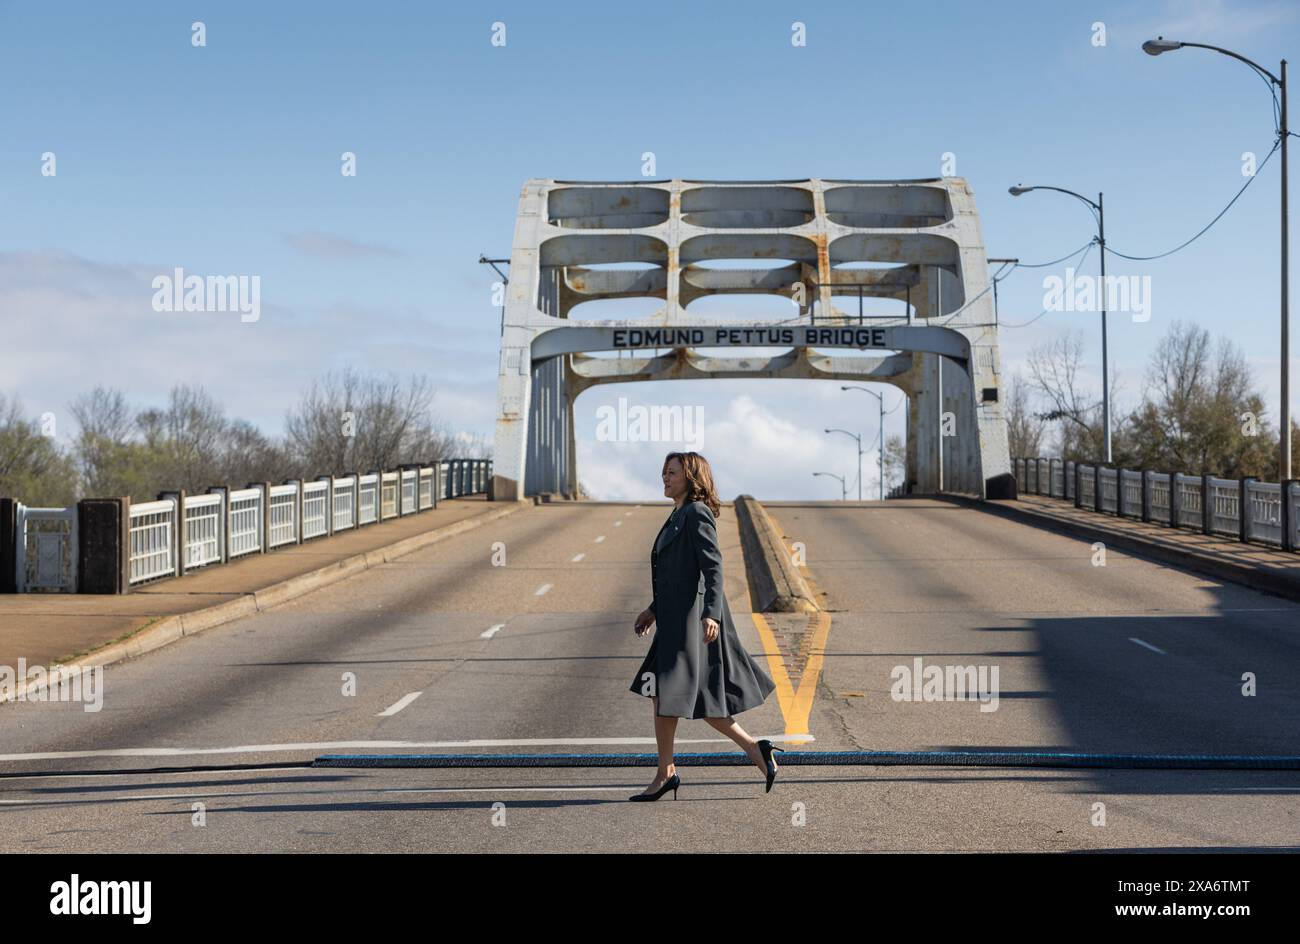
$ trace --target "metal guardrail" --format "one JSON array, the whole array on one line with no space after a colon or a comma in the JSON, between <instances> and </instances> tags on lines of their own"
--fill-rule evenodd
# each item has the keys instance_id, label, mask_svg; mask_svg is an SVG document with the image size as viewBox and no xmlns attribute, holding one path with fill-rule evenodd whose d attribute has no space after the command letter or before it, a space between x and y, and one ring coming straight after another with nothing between
<instances>
[{"instance_id":1,"label":"metal guardrail","mask_svg":"<svg viewBox=\"0 0 1300 944\"><path fill-rule=\"evenodd\" d=\"M1078 507L1178 528L1189 528L1205 533L1294 551L1300 548L1300 481L1290 480L1282 484L1261 482L1253 478L1232 479L1213 476L1113 468L1051 458L1013 458L1012 467L1019 492L1069 500Z\"/></svg>"},{"instance_id":2,"label":"metal guardrail","mask_svg":"<svg viewBox=\"0 0 1300 944\"><path fill-rule=\"evenodd\" d=\"M122 507L125 521L122 578L126 587L182 574L186 572L434 508L438 500L485 492L491 479L492 460L453 459L364 474L327 475L312 481L291 480L282 484L252 483L240 490L216 485L200 496L166 491L153 501L107 500ZM30 508L11 501L16 567L12 583L0 583L0 589L78 591L79 531L79 508Z\"/></svg>"}]
</instances>

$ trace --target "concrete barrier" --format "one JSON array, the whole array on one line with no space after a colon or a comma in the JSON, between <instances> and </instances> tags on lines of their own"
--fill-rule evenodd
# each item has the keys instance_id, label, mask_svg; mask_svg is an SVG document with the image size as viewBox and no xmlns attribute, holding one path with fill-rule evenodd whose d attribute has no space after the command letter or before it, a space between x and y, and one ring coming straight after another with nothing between
<instances>
[{"instance_id":1,"label":"concrete barrier","mask_svg":"<svg viewBox=\"0 0 1300 944\"><path fill-rule=\"evenodd\" d=\"M779 530L758 501L748 495L741 495L734 502L748 577L757 612L818 612L820 607L798 568L791 560Z\"/></svg>"}]
</instances>

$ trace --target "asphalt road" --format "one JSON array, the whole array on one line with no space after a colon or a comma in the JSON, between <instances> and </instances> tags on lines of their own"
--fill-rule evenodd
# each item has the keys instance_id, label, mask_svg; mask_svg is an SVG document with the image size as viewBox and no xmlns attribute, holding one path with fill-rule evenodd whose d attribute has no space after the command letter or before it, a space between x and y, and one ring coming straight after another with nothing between
<instances>
[{"instance_id":1,"label":"asphalt road","mask_svg":"<svg viewBox=\"0 0 1300 944\"><path fill-rule=\"evenodd\" d=\"M553 503L530 508L263 613L106 669L103 707L37 702L0 705L0 851L554 851L1300 849L1299 772L787 765L769 795L755 767L682 767L680 796L645 805L625 802L654 776L651 768L321 769L308 764L323 753L643 753L653 751L650 703L627 688L649 642L632 634L632 618L649 602L649 548L668 506ZM1154 754L1300 754L1300 606L1111 551L1102 565L1090 544L943 502L907 501L880 505L768 503L789 541L802 543L811 577L829 613L822 619L752 617L732 509L719 519L727 592L745 644L788 683L767 704L738 718L751 735L776 739L789 751L989 749ZM997 700L895 700L890 689L918 657L927 665L997 669ZM703 721L682 721L678 749L689 752L736 750ZM269 769L141 772L147 768L279 764ZM1244 673L1255 673L1256 695L1242 695Z\"/></svg>"}]
</instances>

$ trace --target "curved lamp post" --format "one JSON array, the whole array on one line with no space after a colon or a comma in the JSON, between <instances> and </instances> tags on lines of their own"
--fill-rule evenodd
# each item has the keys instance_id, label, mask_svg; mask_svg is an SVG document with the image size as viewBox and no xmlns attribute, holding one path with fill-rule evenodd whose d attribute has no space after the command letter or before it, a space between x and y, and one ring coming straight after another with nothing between
<instances>
[{"instance_id":1,"label":"curved lamp post","mask_svg":"<svg viewBox=\"0 0 1300 944\"><path fill-rule=\"evenodd\" d=\"M842 501L847 501L847 487L844 477L834 473L824 472L813 472L812 475L815 476L823 475L832 477L837 479L840 481L842 489Z\"/></svg>"},{"instance_id":2,"label":"curved lamp post","mask_svg":"<svg viewBox=\"0 0 1300 944\"><path fill-rule=\"evenodd\" d=\"M1285 483L1291 476L1292 443L1289 394L1289 292L1288 275L1289 253L1288 230L1288 142L1286 81L1287 61L1280 60L1280 78L1246 57L1220 47L1206 44L1165 40L1162 36L1142 43L1142 50L1152 56L1186 47L1209 49L1245 63L1280 92L1280 120L1281 174L1281 299L1280 306L1281 328L1281 387L1280 394L1281 446L1279 461L1279 481Z\"/></svg>"},{"instance_id":3,"label":"curved lamp post","mask_svg":"<svg viewBox=\"0 0 1300 944\"><path fill-rule=\"evenodd\" d=\"M879 439L880 445L879 450L880 500L883 501L885 497L884 491L883 452L885 442L883 425L885 412L883 408L883 396L866 387L854 385L842 385L841 390L855 389L865 392L873 396L878 400L880 413L880 428Z\"/></svg>"},{"instance_id":4,"label":"curved lamp post","mask_svg":"<svg viewBox=\"0 0 1300 944\"><path fill-rule=\"evenodd\" d=\"M1050 190L1067 194L1083 202L1093 211L1098 227L1097 240L1101 250L1100 270L1101 282L1099 293L1101 308L1102 361L1104 458L1106 464L1112 463L1112 447L1109 387L1107 327L1107 289L1105 279L1105 251L1103 194L1099 192L1097 203L1073 191L1049 186L1035 186L1027 187L1016 185L1007 190L1011 195L1018 196L1036 190Z\"/></svg>"},{"instance_id":5,"label":"curved lamp post","mask_svg":"<svg viewBox=\"0 0 1300 944\"><path fill-rule=\"evenodd\" d=\"M824 429L825 433L840 432L852 437L857 441L858 457L858 500L861 501L862 497L861 493L862 489L862 458L863 452L860 435L841 429Z\"/></svg>"}]
</instances>

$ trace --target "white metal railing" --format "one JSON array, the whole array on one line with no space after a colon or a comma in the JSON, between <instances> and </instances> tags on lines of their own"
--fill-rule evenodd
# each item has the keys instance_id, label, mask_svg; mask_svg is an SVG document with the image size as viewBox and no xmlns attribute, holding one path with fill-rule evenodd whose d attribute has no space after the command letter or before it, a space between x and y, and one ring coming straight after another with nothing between
<instances>
[{"instance_id":1,"label":"white metal railing","mask_svg":"<svg viewBox=\"0 0 1300 944\"><path fill-rule=\"evenodd\" d=\"M1252 481L1247 483L1246 490L1248 510L1247 519L1247 540L1276 545L1282 545L1282 489L1278 483L1265 483Z\"/></svg>"},{"instance_id":2,"label":"white metal railing","mask_svg":"<svg viewBox=\"0 0 1300 944\"><path fill-rule=\"evenodd\" d=\"M268 547L272 548L291 543L296 543L298 539L298 496L299 488L297 483L271 486L269 533Z\"/></svg>"},{"instance_id":3,"label":"white metal railing","mask_svg":"<svg viewBox=\"0 0 1300 944\"><path fill-rule=\"evenodd\" d=\"M1142 513L1142 474L1136 470L1122 470L1121 480L1119 484L1119 501L1118 514L1133 517L1140 517Z\"/></svg>"},{"instance_id":4,"label":"white metal railing","mask_svg":"<svg viewBox=\"0 0 1300 944\"><path fill-rule=\"evenodd\" d=\"M355 502L357 490L357 475L333 478L333 525L332 530L336 532L356 527L354 516Z\"/></svg>"},{"instance_id":5,"label":"white metal railing","mask_svg":"<svg viewBox=\"0 0 1300 944\"><path fill-rule=\"evenodd\" d=\"M435 486L434 468L430 467L419 468L419 491L418 506L421 511L434 506Z\"/></svg>"},{"instance_id":6,"label":"white metal railing","mask_svg":"<svg viewBox=\"0 0 1300 944\"><path fill-rule=\"evenodd\" d=\"M1170 524L1171 505L1170 500L1170 477L1168 473L1147 472L1150 508L1150 520Z\"/></svg>"},{"instance_id":7,"label":"white metal railing","mask_svg":"<svg viewBox=\"0 0 1300 944\"><path fill-rule=\"evenodd\" d=\"M1177 473L1173 476L1178 497L1178 524L1182 527L1201 527L1203 523L1201 480L1200 476L1191 476Z\"/></svg>"},{"instance_id":8,"label":"white metal railing","mask_svg":"<svg viewBox=\"0 0 1300 944\"><path fill-rule=\"evenodd\" d=\"M1102 511L1117 512L1117 497L1118 493L1117 480L1117 469L1101 468L1098 474L1097 486L1100 490L1100 507Z\"/></svg>"},{"instance_id":9,"label":"white metal railing","mask_svg":"<svg viewBox=\"0 0 1300 944\"><path fill-rule=\"evenodd\" d=\"M401 471L400 514L408 514L417 510L418 490L418 472L414 469L406 469Z\"/></svg>"},{"instance_id":10,"label":"white metal railing","mask_svg":"<svg viewBox=\"0 0 1300 944\"><path fill-rule=\"evenodd\" d=\"M1019 491L1025 494L1042 494L1069 499L1080 507L1111 512L1169 526L1235 538L1243 541L1300 551L1300 481L1289 482L1285 486L1247 478L1239 479L1101 467L1068 461L1025 457L1012 459L1012 468Z\"/></svg>"},{"instance_id":11,"label":"white metal railing","mask_svg":"<svg viewBox=\"0 0 1300 944\"><path fill-rule=\"evenodd\" d=\"M230 492L228 513L229 527L228 559L232 559L247 554L261 551L264 517L262 488L257 487Z\"/></svg>"},{"instance_id":12,"label":"white metal railing","mask_svg":"<svg viewBox=\"0 0 1300 944\"><path fill-rule=\"evenodd\" d=\"M175 573L174 544L176 503L172 498L154 501L130 506L128 568L129 580L131 584Z\"/></svg>"},{"instance_id":13,"label":"white metal railing","mask_svg":"<svg viewBox=\"0 0 1300 944\"><path fill-rule=\"evenodd\" d=\"M1234 536L1239 535L1239 483L1235 480L1210 477L1208 483L1211 512L1211 532Z\"/></svg>"},{"instance_id":14,"label":"white metal railing","mask_svg":"<svg viewBox=\"0 0 1300 944\"><path fill-rule=\"evenodd\" d=\"M381 520L396 516L398 512L399 472L382 472L381 481Z\"/></svg>"},{"instance_id":15,"label":"white metal railing","mask_svg":"<svg viewBox=\"0 0 1300 944\"><path fill-rule=\"evenodd\" d=\"M360 523L365 524L377 522L378 504L379 476L375 473L359 476L359 493Z\"/></svg>"},{"instance_id":16,"label":"white metal railing","mask_svg":"<svg viewBox=\"0 0 1300 944\"><path fill-rule=\"evenodd\" d=\"M186 496L184 503L184 511L186 526L185 569L196 568L221 561L224 536L222 525L222 496L219 492L204 495Z\"/></svg>"},{"instance_id":17,"label":"white metal railing","mask_svg":"<svg viewBox=\"0 0 1300 944\"><path fill-rule=\"evenodd\" d=\"M1087 508L1094 508L1096 499L1095 492L1095 467L1088 465L1080 465L1080 504Z\"/></svg>"},{"instance_id":18,"label":"white metal railing","mask_svg":"<svg viewBox=\"0 0 1300 944\"><path fill-rule=\"evenodd\" d=\"M128 518L123 552L125 575L129 585L171 576L392 518L435 508L440 498L485 492L491 473L491 460L452 459L429 465L362 475L326 476L314 481L270 485L255 483L239 490L218 486L203 494L162 493L156 501L124 504ZM5 577L9 587L22 591L61 590L75 592L79 586L78 508L30 508L15 501L14 567ZM1057 461L1053 467L1059 480L1067 464Z\"/></svg>"},{"instance_id":19,"label":"white metal railing","mask_svg":"<svg viewBox=\"0 0 1300 944\"><path fill-rule=\"evenodd\" d=\"M302 489L302 541L328 533L328 503L329 483L325 481L303 482Z\"/></svg>"}]
</instances>

